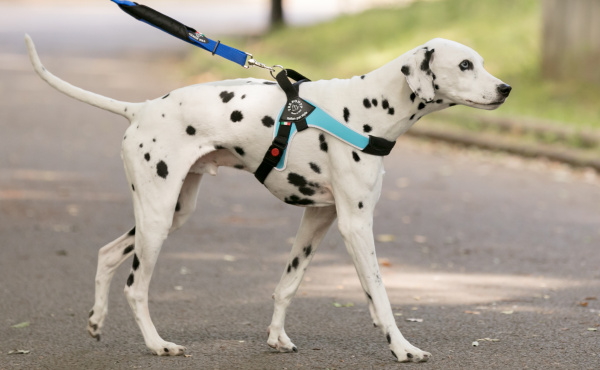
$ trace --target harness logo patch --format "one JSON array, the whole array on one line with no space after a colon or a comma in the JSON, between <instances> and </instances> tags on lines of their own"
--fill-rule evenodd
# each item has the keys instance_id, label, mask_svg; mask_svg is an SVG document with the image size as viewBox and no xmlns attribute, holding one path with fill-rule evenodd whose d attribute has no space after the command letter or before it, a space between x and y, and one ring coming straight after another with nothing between
<instances>
[{"instance_id":1,"label":"harness logo patch","mask_svg":"<svg viewBox=\"0 0 600 370\"><path fill-rule=\"evenodd\" d=\"M282 114L280 121L298 121L306 118L315 108L304 100L300 98L296 98L289 100L286 104L284 112Z\"/></svg>"}]
</instances>

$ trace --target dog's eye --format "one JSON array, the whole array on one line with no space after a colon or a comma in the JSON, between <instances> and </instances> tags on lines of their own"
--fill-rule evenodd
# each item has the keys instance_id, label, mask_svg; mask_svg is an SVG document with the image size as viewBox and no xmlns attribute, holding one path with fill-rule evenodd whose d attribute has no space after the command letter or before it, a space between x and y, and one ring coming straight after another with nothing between
<instances>
[{"instance_id":1,"label":"dog's eye","mask_svg":"<svg viewBox=\"0 0 600 370\"><path fill-rule=\"evenodd\" d=\"M463 60L459 65L459 69L460 67L461 71L471 70L473 69L473 65L471 61L467 60Z\"/></svg>"}]
</instances>

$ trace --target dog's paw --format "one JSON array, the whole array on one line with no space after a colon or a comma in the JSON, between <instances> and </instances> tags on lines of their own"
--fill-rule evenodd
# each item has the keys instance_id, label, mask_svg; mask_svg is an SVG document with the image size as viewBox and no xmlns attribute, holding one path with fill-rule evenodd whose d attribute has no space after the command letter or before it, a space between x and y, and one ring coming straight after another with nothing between
<instances>
[{"instance_id":1,"label":"dog's paw","mask_svg":"<svg viewBox=\"0 0 600 370\"><path fill-rule=\"evenodd\" d=\"M101 335L101 329L103 322L104 315L94 314L94 310L90 310L89 318L87 328L88 333L90 334L92 338L97 339L95 340L100 341Z\"/></svg>"},{"instance_id":2,"label":"dog's paw","mask_svg":"<svg viewBox=\"0 0 600 370\"><path fill-rule=\"evenodd\" d=\"M403 348L395 351L394 349L391 350L392 354L398 362L426 362L431 358L431 354L427 352L421 350L413 346L410 348Z\"/></svg>"},{"instance_id":3,"label":"dog's paw","mask_svg":"<svg viewBox=\"0 0 600 370\"><path fill-rule=\"evenodd\" d=\"M289 337L287 336L283 330L279 331L280 332L273 331L269 328L268 330L269 336L267 343L270 347L275 349L281 352L292 352L297 353L298 349L291 341Z\"/></svg>"},{"instance_id":4,"label":"dog's paw","mask_svg":"<svg viewBox=\"0 0 600 370\"><path fill-rule=\"evenodd\" d=\"M165 342L161 344L161 345L154 349L152 349L155 354L159 356L180 356L185 355L186 347L178 345L169 342Z\"/></svg>"}]
</instances>

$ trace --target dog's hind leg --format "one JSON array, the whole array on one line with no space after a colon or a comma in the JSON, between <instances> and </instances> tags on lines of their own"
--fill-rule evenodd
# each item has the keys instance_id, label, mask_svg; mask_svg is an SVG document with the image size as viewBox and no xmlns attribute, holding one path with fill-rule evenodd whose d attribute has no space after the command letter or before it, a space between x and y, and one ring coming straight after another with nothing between
<instances>
[{"instance_id":1,"label":"dog's hind leg","mask_svg":"<svg viewBox=\"0 0 600 370\"><path fill-rule=\"evenodd\" d=\"M90 311L87 330L92 337L100 340L101 331L108 311L108 295L111 282L115 272L121 263L133 254L134 247L135 227L130 231L104 246L99 250L98 257L98 262L95 283L95 301L92 310Z\"/></svg>"},{"instance_id":2,"label":"dog's hind leg","mask_svg":"<svg viewBox=\"0 0 600 370\"><path fill-rule=\"evenodd\" d=\"M98 255L98 263L95 284L95 300L93 308L90 312L87 330L93 338L100 340L101 331L108 311L108 295L112 279L117 268L129 257L133 255L134 249L135 227L128 232L100 249ZM202 175L198 174L189 173L186 178L182 187L173 217L173 222L169 233L173 232L182 226L189 218L196 208L196 203L200 182Z\"/></svg>"},{"instance_id":3,"label":"dog's hind leg","mask_svg":"<svg viewBox=\"0 0 600 370\"><path fill-rule=\"evenodd\" d=\"M269 327L269 332L268 345L282 352L297 352L297 348L286 334L284 329L284 325L286 310L297 290L302 280L304 273L312 258L317 248L336 216L335 206L330 206L321 208L306 208L285 269L280 281L275 290L272 298L275 300L272 321Z\"/></svg>"}]
</instances>

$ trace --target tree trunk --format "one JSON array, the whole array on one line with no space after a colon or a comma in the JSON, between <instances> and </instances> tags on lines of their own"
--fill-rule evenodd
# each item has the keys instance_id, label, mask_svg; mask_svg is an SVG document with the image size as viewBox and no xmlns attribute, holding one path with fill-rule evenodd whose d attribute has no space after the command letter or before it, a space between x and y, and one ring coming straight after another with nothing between
<instances>
[{"instance_id":1,"label":"tree trunk","mask_svg":"<svg viewBox=\"0 0 600 370\"><path fill-rule=\"evenodd\" d=\"M543 53L542 68L545 77L560 79L577 79L583 81L600 81L600 69L597 62L600 58L600 0L543 0L543 42L542 49Z\"/></svg>"},{"instance_id":2,"label":"tree trunk","mask_svg":"<svg viewBox=\"0 0 600 370\"><path fill-rule=\"evenodd\" d=\"M284 23L283 0L271 0L270 26L270 29L273 30L282 27Z\"/></svg>"}]
</instances>

